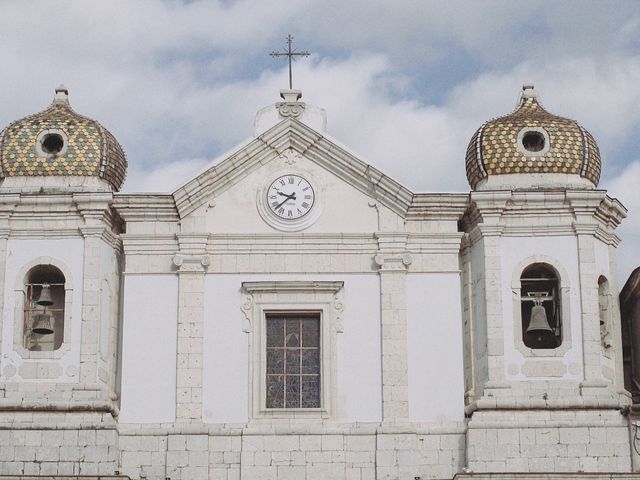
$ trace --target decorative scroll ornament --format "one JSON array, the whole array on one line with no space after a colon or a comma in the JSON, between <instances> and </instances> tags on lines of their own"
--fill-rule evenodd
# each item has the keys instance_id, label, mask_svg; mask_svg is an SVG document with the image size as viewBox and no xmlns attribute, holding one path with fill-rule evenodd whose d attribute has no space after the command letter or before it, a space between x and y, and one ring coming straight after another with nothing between
<instances>
[{"instance_id":1,"label":"decorative scroll ornament","mask_svg":"<svg viewBox=\"0 0 640 480\"><path fill-rule=\"evenodd\" d=\"M297 152L293 149L289 149L285 150L282 154L279 155L279 158L283 160L287 165L293 166L298 161L302 159L302 156Z\"/></svg>"},{"instance_id":2,"label":"decorative scroll ornament","mask_svg":"<svg viewBox=\"0 0 640 480\"><path fill-rule=\"evenodd\" d=\"M333 309L335 316L335 327L336 333L344 333L344 322L343 318L344 310L344 305L342 297L343 289L341 289L334 297Z\"/></svg>"},{"instance_id":3,"label":"decorative scroll ornament","mask_svg":"<svg viewBox=\"0 0 640 480\"><path fill-rule=\"evenodd\" d=\"M245 297L244 301L241 306L241 310L244 316L242 330L246 333L251 333L251 320L253 304L253 296L249 295L249 296Z\"/></svg>"},{"instance_id":4,"label":"decorative scroll ornament","mask_svg":"<svg viewBox=\"0 0 640 480\"><path fill-rule=\"evenodd\" d=\"M408 253L400 254L382 254L378 253L373 258L374 263L382 270L406 270L407 268L413 261L412 255Z\"/></svg>"},{"instance_id":5,"label":"decorative scroll ornament","mask_svg":"<svg viewBox=\"0 0 640 480\"><path fill-rule=\"evenodd\" d=\"M276 105L279 113L281 117L288 118L297 118L301 116L304 111L305 107L305 102L278 102Z\"/></svg>"},{"instance_id":6,"label":"decorative scroll ornament","mask_svg":"<svg viewBox=\"0 0 640 480\"><path fill-rule=\"evenodd\" d=\"M177 254L172 259L172 263L177 269L179 273L188 272L204 272L210 264L210 259L209 255L183 255Z\"/></svg>"}]
</instances>

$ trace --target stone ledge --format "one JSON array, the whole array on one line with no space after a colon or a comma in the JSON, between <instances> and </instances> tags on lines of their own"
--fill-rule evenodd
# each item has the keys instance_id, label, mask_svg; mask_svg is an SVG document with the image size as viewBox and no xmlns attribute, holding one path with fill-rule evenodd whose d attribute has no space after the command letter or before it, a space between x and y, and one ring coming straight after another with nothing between
<instances>
[{"instance_id":1,"label":"stone ledge","mask_svg":"<svg viewBox=\"0 0 640 480\"><path fill-rule=\"evenodd\" d=\"M635 480L640 479L640 473L594 473L584 472L574 473L569 472L565 473L466 473L456 474L453 480L463 480L467 479L474 480L564 480L572 479L581 480Z\"/></svg>"},{"instance_id":2,"label":"stone ledge","mask_svg":"<svg viewBox=\"0 0 640 480\"><path fill-rule=\"evenodd\" d=\"M106 480L110 479L131 480L129 476L113 475L88 476L84 475L61 475L63 476L54 475L0 475L0 480Z\"/></svg>"}]
</instances>

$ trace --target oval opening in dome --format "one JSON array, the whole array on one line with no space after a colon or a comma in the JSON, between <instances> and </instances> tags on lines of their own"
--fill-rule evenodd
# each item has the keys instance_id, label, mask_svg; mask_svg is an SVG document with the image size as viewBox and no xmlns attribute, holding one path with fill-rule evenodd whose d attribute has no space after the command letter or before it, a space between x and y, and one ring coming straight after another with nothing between
<instances>
[{"instance_id":1,"label":"oval opening in dome","mask_svg":"<svg viewBox=\"0 0 640 480\"><path fill-rule=\"evenodd\" d=\"M539 132L535 131L528 131L523 135L522 140L522 144L524 148L528 151L533 152L539 152L543 150L545 146L545 138L543 134Z\"/></svg>"},{"instance_id":2,"label":"oval opening in dome","mask_svg":"<svg viewBox=\"0 0 640 480\"><path fill-rule=\"evenodd\" d=\"M61 135L54 133L48 134L42 139L41 144L42 149L45 153L54 155L60 153L64 146L64 141Z\"/></svg>"}]
</instances>

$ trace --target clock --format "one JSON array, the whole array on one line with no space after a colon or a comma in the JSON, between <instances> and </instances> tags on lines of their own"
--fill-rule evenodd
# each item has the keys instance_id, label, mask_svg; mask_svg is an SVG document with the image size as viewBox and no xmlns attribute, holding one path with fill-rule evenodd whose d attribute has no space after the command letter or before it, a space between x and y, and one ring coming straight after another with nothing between
<instances>
[{"instance_id":1,"label":"clock","mask_svg":"<svg viewBox=\"0 0 640 480\"><path fill-rule=\"evenodd\" d=\"M308 180L301 176L296 174L286 174L277 178L270 184L265 193L266 197L265 202L269 211L279 219L289 222L293 222L301 219L311 212L315 203L315 192Z\"/></svg>"}]
</instances>

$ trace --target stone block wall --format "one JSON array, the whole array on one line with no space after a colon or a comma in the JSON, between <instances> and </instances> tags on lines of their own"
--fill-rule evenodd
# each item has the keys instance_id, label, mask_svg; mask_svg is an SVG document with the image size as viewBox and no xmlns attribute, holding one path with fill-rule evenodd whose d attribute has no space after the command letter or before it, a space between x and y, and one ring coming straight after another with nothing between
<instances>
[{"instance_id":1,"label":"stone block wall","mask_svg":"<svg viewBox=\"0 0 640 480\"><path fill-rule=\"evenodd\" d=\"M475 472L631 472L630 441L628 423L619 412L593 410L589 411L546 411L476 412L469 425L467 436L468 468Z\"/></svg>"},{"instance_id":2,"label":"stone block wall","mask_svg":"<svg viewBox=\"0 0 640 480\"><path fill-rule=\"evenodd\" d=\"M309 479L373 480L382 479L430 479L451 478L464 467L464 434L436 434L432 435L372 433L356 434L288 434L270 435L241 432L180 434L162 434L159 430L158 434L144 435L127 434L120 437L120 460L122 472L134 479L174 480Z\"/></svg>"},{"instance_id":3,"label":"stone block wall","mask_svg":"<svg viewBox=\"0 0 640 480\"><path fill-rule=\"evenodd\" d=\"M26 430L0 430L0 475L49 475L53 476L82 475L114 475L118 470L119 455L117 447L118 436L114 429L102 430L84 430L68 429L64 430L36 429Z\"/></svg>"},{"instance_id":4,"label":"stone block wall","mask_svg":"<svg viewBox=\"0 0 640 480\"><path fill-rule=\"evenodd\" d=\"M450 479L467 469L479 475L488 472L519 472L526 474L541 472L632 472L629 424L619 412L607 410L559 411L531 411L476 411L470 420L467 432L434 432L412 433L393 431L377 425L358 425L320 430L313 433L287 428L252 429L245 426L163 425L117 425L109 414L71 413L7 413L0 416L0 475L49 476L57 478L76 475L110 477L119 475L135 480L178 480L337 479L341 480Z\"/></svg>"}]
</instances>

